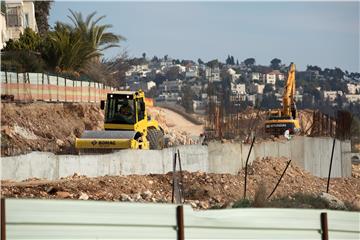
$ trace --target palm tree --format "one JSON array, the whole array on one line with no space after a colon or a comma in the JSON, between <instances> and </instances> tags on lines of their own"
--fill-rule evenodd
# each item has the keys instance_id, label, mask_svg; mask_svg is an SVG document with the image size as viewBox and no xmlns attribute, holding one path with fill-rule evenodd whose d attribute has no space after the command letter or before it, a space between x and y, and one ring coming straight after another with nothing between
<instances>
[{"instance_id":1,"label":"palm tree","mask_svg":"<svg viewBox=\"0 0 360 240\"><path fill-rule=\"evenodd\" d=\"M45 46L44 57L52 69L56 69L61 72L67 72L72 74L77 72L86 71L92 61L97 60L98 63L103 50L113 47L119 47L118 43L126 38L106 31L113 26L108 24L102 25L98 24L105 16L94 19L96 12L93 12L84 19L81 13L70 11L72 16L68 16L72 22L72 24L57 22L54 31L49 32Z\"/></svg>"},{"instance_id":2,"label":"palm tree","mask_svg":"<svg viewBox=\"0 0 360 240\"><path fill-rule=\"evenodd\" d=\"M72 29L80 33L84 41L90 42L94 48L101 52L106 49L113 47L119 47L118 43L123 40L125 40L124 36L114 34L106 31L113 26L111 24L99 25L99 22L106 16L102 16L96 19L94 19L96 12L91 13L84 19L80 12L75 12L70 9L69 10L72 15L67 17L71 20L73 24Z\"/></svg>"},{"instance_id":3,"label":"palm tree","mask_svg":"<svg viewBox=\"0 0 360 240\"><path fill-rule=\"evenodd\" d=\"M64 72L72 73L81 71L86 65L88 61L100 55L98 51L95 49L88 43L82 40L80 33L72 30L68 26L61 23L57 23L53 31L48 34L47 44L45 47L45 51L44 57L52 68L58 69L59 71Z\"/></svg>"}]
</instances>

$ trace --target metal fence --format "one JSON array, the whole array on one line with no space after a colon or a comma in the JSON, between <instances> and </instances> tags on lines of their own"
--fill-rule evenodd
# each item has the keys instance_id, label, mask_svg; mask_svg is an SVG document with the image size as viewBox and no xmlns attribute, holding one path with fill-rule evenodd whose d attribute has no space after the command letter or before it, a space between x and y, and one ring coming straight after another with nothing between
<instances>
[{"instance_id":1,"label":"metal fence","mask_svg":"<svg viewBox=\"0 0 360 240\"><path fill-rule=\"evenodd\" d=\"M286 209L235 209L194 211L188 206L181 206L169 204L139 203L109 202L93 201L4 199L2 203L2 219L1 232L2 240L9 239L359 239L360 235L359 224L360 212L353 212L322 210Z\"/></svg>"},{"instance_id":2,"label":"metal fence","mask_svg":"<svg viewBox=\"0 0 360 240\"><path fill-rule=\"evenodd\" d=\"M98 102L106 98L107 93L114 90L114 88L105 85L101 83L94 82L78 81L65 78L59 76L55 76L44 73L26 73L4 72L0 72L1 76L1 93L2 99L8 99L18 101L35 101L39 100L43 101L78 102Z\"/></svg>"}]
</instances>

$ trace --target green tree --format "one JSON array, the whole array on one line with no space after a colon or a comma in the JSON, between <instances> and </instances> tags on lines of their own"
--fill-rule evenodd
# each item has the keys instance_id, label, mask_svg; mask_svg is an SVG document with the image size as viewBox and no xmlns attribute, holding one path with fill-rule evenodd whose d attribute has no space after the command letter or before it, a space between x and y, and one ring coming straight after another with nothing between
<instances>
[{"instance_id":1,"label":"green tree","mask_svg":"<svg viewBox=\"0 0 360 240\"><path fill-rule=\"evenodd\" d=\"M266 84L263 91L264 94L273 92L274 90L273 85L269 84Z\"/></svg>"},{"instance_id":2,"label":"green tree","mask_svg":"<svg viewBox=\"0 0 360 240\"><path fill-rule=\"evenodd\" d=\"M20 34L20 38L17 40L10 39L10 40L6 42L6 47L5 45L4 51L17 51L21 50L32 51L40 51L41 46L42 42L42 38L35 32L30 28L26 28L23 33Z\"/></svg>"},{"instance_id":3,"label":"green tree","mask_svg":"<svg viewBox=\"0 0 360 240\"><path fill-rule=\"evenodd\" d=\"M104 50L113 47L119 47L118 43L125 38L107 31L112 26L107 24L103 25L99 24L99 21L106 17L104 16L94 19L96 12L93 12L84 19L81 13L70 10L72 16L68 16L72 23L72 24L57 22L54 31L49 32L44 45L43 57L52 68L60 72L79 73L85 69L90 62L99 58Z\"/></svg>"},{"instance_id":4,"label":"green tree","mask_svg":"<svg viewBox=\"0 0 360 240\"><path fill-rule=\"evenodd\" d=\"M245 65L247 66L251 66L255 65L255 61L256 62L254 58L248 58L244 60Z\"/></svg>"},{"instance_id":5,"label":"green tree","mask_svg":"<svg viewBox=\"0 0 360 240\"><path fill-rule=\"evenodd\" d=\"M51 0L49 1L34 1L35 15L37 26L38 30L40 35L44 36L47 32L49 30L48 17L50 13L51 5L53 1Z\"/></svg>"},{"instance_id":6,"label":"green tree","mask_svg":"<svg viewBox=\"0 0 360 240\"><path fill-rule=\"evenodd\" d=\"M1 64L2 69L10 71L24 72L26 71L39 72L44 71L45 65L40 53L42 44L42 40L40 36L32 30L30 28L26 28L22 34L20 34L20 38L17 40L10 39L10 40L6 42L6 45L2 51Z\"/></svg>"},{"instance_id":7,"label":"green tree","mask_svg":"<svg viewBox=\"0 0 360 240\"><path fill-rule=\"evenodd\" d=\"M270 65L272 69L277 70L281 69L280 68L281 60L277 58L273 58L275 59L272 59L270 63L272 64Z\"/></svg>"},{"instance_id":8,"label":"green tree","mask_svg":"<svg viewBox=\"0 0 360 240\"><path fill-rule=\"evenodd\" d=\"M2 1L0 2L1 6L1 13L6 14L6 8L5 1Z\"/></svg>"},{"instance_id":9,"label":"green tree","mask_svg":"<svg viewBox=\"0 0 360 240\"><path fill-rule=\"evenodd\" d=\"M66 25L61 23L57 23L54 29L54 31L49 33L47 39L46 43L44 45L44 51L43 55L45 60L51 67L59 72L66 72L70 73L79 72L83 69L90 60L96 57L101 56L97 49L94 49L91 43L84 41L80 31L74 31Z\"/></svg>"},{"instance_id":10,"label":"green tree","mask_svg":"<svg viewBox=\"0 0 360 240\"><path fill-rule=\"evenodd\" d=\"M217 59L213 59L215 60L212 60L206 63L207 66L211 68L214 68L219 66L219 61Z\"/></svg>"},{"instance_id":11,"label":"green tree","mask_svg":"<svg viewBox=\"0 0 360 240\"><path fill-rule=\"evenodd\" d=\"M71 31L79 33L83 41L90 43L94 49L96 49L99 53L109 48L115 47L119 47L118 43L123 40L126 39L120 35L118 35L106 31L113 26L109 24L101 25L100 26L99 22L106 17L102 16L98 18L94 19L96 12L94 12L89 15L84 19L80 12L75 12L69 9L72 15L67 17L72 21L73 25L69 25L65 24Z\"/></svg>"}]
</instances>

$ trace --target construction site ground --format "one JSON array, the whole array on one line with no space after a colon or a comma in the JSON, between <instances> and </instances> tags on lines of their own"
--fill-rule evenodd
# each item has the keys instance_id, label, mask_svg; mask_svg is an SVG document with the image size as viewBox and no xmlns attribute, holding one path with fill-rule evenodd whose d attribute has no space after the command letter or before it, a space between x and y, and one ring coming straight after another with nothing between
<instances>
[{"instance_id":1,"label":"construction site ground","mask_svg":"<svg viewBox=\"0 0 360 240\"><path fill-rule=\"evenodd\" d=\"M171 203L172 197L172 173L166 174L135 175L123 176L106 176L92 178L75 174L69 177L54 181L38 179L29 179L21 182L1 181L1 196L9 198L29 198L62 199L96 200L117 201L146 202ZM243 198L244 190L244 169L236 175L224 174L211 174L200 172L183 172L183 184L185 203L191 204L193 208L202 209L231 207L239 200ZM255 195L263 195L265 199L274 188L287 164L288 159L282 158L267 158L256 160L248 169L247 194L248 199L254 199ZM326 191L327 180L313 176L296 165L292 162L271 199L285 198L289 200L295 198L297 194L301 194L317 196L321 193ZM352 177L331 179L329 194L350 205L356 210L360 210L360 165L353 165L353 172ZM310 204L302 203L295 207L312 208Z\"/></svg>"},{"instance_id":2,"label":"construction site ground","mask_svg":"<svg viewBox=\"0 0 360 240\"><path fill-rule=\"evenodd\" d=\"M102 130L104 117L103 112L97 104L61 103L50 103L38 102L25 104L17 103L1 103L1 156L10 156L23 154L34 151L46 151L61 154L69 154L76 153L74 146L75 137L80 137L84 130ZM172 195L172 173L162 174L119 176L106 176L93 178L76 175L54 181L49 181L45 179L30 179L21 182L1 181L1 196L15 198L57 198L93 200L124 201L153 202L161 202L170 203ZM183 172L183 182L185 202L198 209L230 207L244 196L244 169L236 175L224 174L212 174L200 172ZM166 134L168 146L195 143L203 130L203 126L192 123L177 113L170 110L157 107L149 107L148 112L151 117L159 121ZM272 191L287 163L287 159L279 158L267 158L255 161L249 168L248 174L247 197L254 199L260 192L265 197ZM271 199L284 198L293 199L296 194L311 194L316 196L325 191L327 180L316 177L292 163L283 178ZM360 165L353 165L352 177L331 179L329 193L344 202L360 209ZM250 136L250 131L260 132L264 115L249 111L242 116L246 131L243 136ZM304 129L311 122L311 113L302 115ZM295 207L312 207L306 204L300 204ZM306 121L307 116L310 120Z\"/></svg>"}]
</instances>

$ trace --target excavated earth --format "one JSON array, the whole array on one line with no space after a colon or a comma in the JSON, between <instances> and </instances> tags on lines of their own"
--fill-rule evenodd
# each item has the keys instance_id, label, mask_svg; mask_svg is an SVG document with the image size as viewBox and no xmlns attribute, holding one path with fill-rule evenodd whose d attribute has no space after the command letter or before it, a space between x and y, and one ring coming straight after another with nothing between
<instances>
[{"instance_id":1,"label":"excavated earth","mask_svg":"<svg viewBox=\"0 0 360 240\"><path fill-rule=\"evenodd\" d=\"M33 151L47 151L57 153L74 153L74 142L76 137L80 137L84 130L98 130L102 129L103 121L103 113L98 107L93 104L53 103L32 103L28 104L10 103L1 103L1 156L18 155Z\"/></svg>"},{"instance_id":2,"label":"excavated earth","mask_svg":"<svg viewBox=\"0 0 360 240\"><path fill-rule=\"evenodd\" d=\"M125 201L138 202L151 202L170 203L172 198L172 173L166 174L135 175L123 176L108 176L91 178L84 176L75 175L55 181L50 181L38 179L29 179L21 182L1 181L1 196L9 198L75 199L90 200ZM204 209L224 207L230 207L238 200L243 198L244 180L244 169L236 175L224 174L209 174L201 172L183 172L183 190L185 202L198 209ZM284 158L265 158L256 160L248 169L247 197L253 199L260 184L266 196L272 191L286 166L288 160ZM277 189L271 198L287 197L291 199L294 194L298 193L318 195L326 190L327 180L313 176L296 165L291 163ZM360 209L360 165L353 165L353 177L331 179L329 194Z\"/></svg>"}]
</instances>

